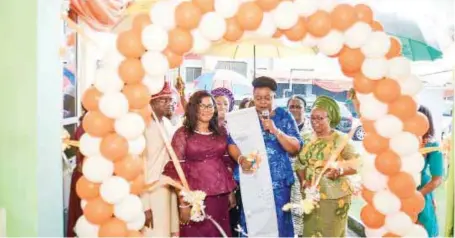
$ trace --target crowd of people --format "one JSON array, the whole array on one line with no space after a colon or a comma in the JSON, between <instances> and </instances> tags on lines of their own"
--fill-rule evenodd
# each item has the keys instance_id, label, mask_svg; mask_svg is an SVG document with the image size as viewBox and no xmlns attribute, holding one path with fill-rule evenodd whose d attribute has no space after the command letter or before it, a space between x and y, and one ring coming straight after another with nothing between
<instances>
[{"instance_id":1,"label":"crowd of people","mask_svg":"<svg viewBox=\"0 0 455 238\"><path fill-rule=\"evenodd\" d=\"M313 104L310 117L305 116L305 110L308 106L304 97L292 95L287 104L287 109L273 106L277 84L271 77L260 77L253 80L253 98L244 100L240 103L239 110L253 107L259 112L268 111L270 116L266 118L259 117L271 175L274 203L279 237L305 236L312 237L346 237L348 214L353 193L348 176L358 173L355 169L332 168L325 171L319 184L321 199L319 206L310 214L305 214L299 209L294 209L290 212L283 211L283 206L289 202L298 203L304 196L303 192L320 173L325 163L344 135L335 129L341 119L340 108L335 100L326 96L319 96ZM151 97L150 104L156 115L146 129L146 182L151 183L158 180L162 174L180 182L177 171L157 127L161 124L172 139L171 145L176 154L191 189L206 192L205 213L218 224L229 237L247 236L247 215L242 205L240 173L252 171L253 163L242 154L239 147L229 134L226 121L226 114L234 110L234 97L232 92L225 88L217 88L211 91L198 91L192 94L187 102L184 98L184 90L180 89L180 97L185 107L185 113L180 123L171 124L176 100L168 83L161 92ZM221 233L217 227L207 219L201 222L191 221L191 204L185 202L175 189L167 186L163 186L141 195L146 218L143 234L148 237L168 237L172 236L189 237L220 237ZM422 182L418 189L425 197L426 203L425 208L419 216L418 222L425 227L431 236L438 236L438 226L435 211L436 207L432 191L442 183L443 169L443 158L440 151L435 151L425 155L425 167L422 173ZM79 153L77 167L73 175L73 180L67 237L75 236L72 229L77 219L82 213L74 186L81 173L82 158ZM423 146L437 147L430 111L423 106L418 110L428 117L430 128L423 138ZM337 160L350 160L360 158L359 153L353 145L348 143L339 155ZM79 138L83 132L80 126L76 134ZM354 94L351 99L354 105L358 105Z\"/></svg>"}]
</instances>

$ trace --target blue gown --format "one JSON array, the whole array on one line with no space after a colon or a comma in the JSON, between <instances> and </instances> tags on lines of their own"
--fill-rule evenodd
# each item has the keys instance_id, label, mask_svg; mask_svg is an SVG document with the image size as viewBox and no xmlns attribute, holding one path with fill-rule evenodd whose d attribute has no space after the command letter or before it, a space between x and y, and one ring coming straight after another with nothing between
<instances>
[{"instance_id":1,"label":"blue gown","mask_svg":"<svg viewBox=\"0 0 455 238\"><path fill-rule=\"evenodd\" d=\"M444 163L443 156L441 151L429 152L425 157L425 164L424 168L421 173L421 185L417 188L420 189L430 182L433 176L444 176ZM433 191L424 196L425 200L425 206L421 213L418 216L418 222L424 226L428 233L429 237L438 237L439 231L438 223L437 219L436 210L433 204L433 199L435 199ZM428 142L424 147L437 147L440 145L436 142Z\"/></svg>"},{"instance_id":2,"label":"blue gown","mask_svg":"<svg viewBox=\"0 0 455 238\"><path fill-rule=\"evenodd\" d=\"M292 218L292 212L283 212L282 207L286 204L290 202L291 190L291 185L295 182L291 162L291 157L280 144L276 137L264 130L261 124L261 127L267 153L271 176L277 217L278 227L280 237L294 237L294 232ZM291 114L284 108L279 107L275 109L275 115L270 118L275 124L275 126L285 134L298 139L301 147L303 143L299 134L297 125ZM240 218L240 222L243 230L247 233L245 215L242 209ZM234 179L239 182L239 167L237 166L234 171ZM236 145L230 136L228 139L228 143L232 145Z\"/></svg>"}]
</instances>

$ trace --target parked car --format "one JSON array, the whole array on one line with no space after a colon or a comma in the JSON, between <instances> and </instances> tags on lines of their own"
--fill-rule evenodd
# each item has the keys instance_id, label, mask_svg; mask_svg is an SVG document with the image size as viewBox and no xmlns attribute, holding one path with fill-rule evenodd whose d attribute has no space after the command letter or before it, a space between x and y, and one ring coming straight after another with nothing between
<instances>
[{"instance_id":1,"label":"parked car","mask_svg":"<svg viewBox=\"0 0 455 238\"><path fill-rule=\"evenodd\" d=\"M357 125L357 127L352 140L361 141L364 139L365 133L359 119L354 117L351 112L347 107L345 103L336 101L340 108L341 116L342 118L336 129L344 133L349 133L353 125ZM311 98L307 100L307 106L305 110L306 112L305 117L309 118L312 107L315 99ZM275 100L276 106L283 107L287 107L287 102L289 98L280 98Z\"/></svg>"}]
</instances>

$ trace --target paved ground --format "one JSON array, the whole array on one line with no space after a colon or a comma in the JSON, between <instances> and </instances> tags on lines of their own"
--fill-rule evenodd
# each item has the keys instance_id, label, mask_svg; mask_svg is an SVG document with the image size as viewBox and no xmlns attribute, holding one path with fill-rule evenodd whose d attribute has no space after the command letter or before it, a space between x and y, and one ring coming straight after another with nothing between
<instances>
[{"instance_id":1,"label":"paved ground","mask_svg":"<svg viewBox=\"0 0 455 238\"><path fill-rule=\"evenodd\" d=\"M347 233L347 237L359 237L356 233L349 229Z\"/></svg>"}]
</instances>

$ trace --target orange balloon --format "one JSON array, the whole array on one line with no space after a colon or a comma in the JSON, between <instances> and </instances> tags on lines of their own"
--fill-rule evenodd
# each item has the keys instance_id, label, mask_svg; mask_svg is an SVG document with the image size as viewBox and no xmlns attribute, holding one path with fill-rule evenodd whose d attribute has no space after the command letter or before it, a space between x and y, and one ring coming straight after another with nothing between
<instances>
[{"instance_id":1,"label":"orange balloon","mask_svg":"<svg viewBox=\"0 0 455 238\"><path fill-rule=\"evenodd\" d=\"M383 226L385 222L385 215L382 214L375 209L372 205L368 204L362 208L360 215L361 219L366 226L373 229L377 229Z\"/></svg>"},{"instance_id":2,"label":"orange balloon","mask_svg":"<svg viewBox=\"0 0 455 238\"><path fill-rule=\"evenodd\" d=\"M226 23L227 29L226 27L226 32L223 37L225 40L230 41L234 41L232 42L239 40L242 36L244 32L244 31L240 26L235 17L231 17L233 18L226 19Z\"/></svg>"},{"instance_id":3,"label":"orange balloon","mask_svg":"<svg viewBox=\"0 0 455 238\"><path fill-rule=\"evenodd\" d=\"M99 100L102 95L100 91L99 91L94 87L92 86L85 91L82 98L82 104L84 108L88 111L98 111L99 109L98 104L99 106Z\"/></svg>"},{"instance_id":4,"label":"orange balloon","mask_svg":"<svg viewBox=\"0 0 455 238\"><path fill-rule=\"evenodd\" d=\"M361 21L366 22L364 23L371 24L373 21L373 12L371 8L367 5L363 4L358 4L354 7L357 14L357 18Z\"/></svg>"},{"instance_id":5,"label":"orange balloon","mask_svg":"<svg viewBox=\"0 0 455 238\"><path fill-rule=\"evenodd\" d=\"M389 232L385 234L382 236L386 238L400 237L400 236L395 234L391 232Z\"/></svg>"},{"instance_id":6,"label":"orange balloon","mask_svg":"<svg viewBox=\"0 0 455 238\"><path fill-rule=\"evenodd\" d=\"M129 230L127 234L127 237L143 237L143 234L141 232L132 230Z\"/></svg>"},{"instance_id":7,"label":"orange balloon","mask_svg":"<svg viewBox=\"0 0 455 238\"><path fill-rule=\"evenodd\" d=\"M241 4L236 15L236 18L241 28L245 30L251 30L249 31L255 30L259 27L262 21L263 17L263 12L261 8L254 2L246 2Z\"/></svg>"},{"instance_id":8,"label":"orange balloon","mask_svg":"<svg viewBox=\"0 0 455 238\"><path fill-rule=\"evenodd\" d=\"M394 101L398 99L401 94L401 89L399 83L395 80L386 78L378 81L377 82L373 93L378 100L383 102L385 103L389 103Z\"/></svg>"},{"instance_id":9,"label":"orange balloon","mask_svg":"<svg viewBox=\"0 0 455 238\"><path fill-rule=\"evenodd\" d=\"M176 25L181 28L187 30L191 30L197 27L202 17L202 12L200 8L195 3L191 2L181 2L176 8L175 13Z\"/></svg>"},{"instance_id":10,"label":"orange balloon","mask_svg":"<svg viewBox=\"0 0 455 238\"><path fill-rule=\"evenodd\" d=\"M395 175L391 176L390 175L388 182L388 189L398 197L402 199L412 197L414 194L416 190L416 184L413 178L409 173L404 172L400 172Z\"/></svg>"},{"instance_id":11,"label":"orange balloon","mask_svg":"<svg viewBox=\"0 0 455 238\"><path fill-rule=\"evenodd\" d=\"M411 197L403 199L402 198L401 207L401 211L402 211L411 216L415 216L415 215L420 213L424 208L425 204L425 199L423 195L418 191L414 191L414 193Z\"/></svg>"},{"instance_id":12,"label":"orange balloon","mask_svg":"<svg viewBox=\"0 0 455 238\"><path fill-rule=\"evenodd\" d=\"M387 149L388 149L389 145L389 139L383 137L374 132L370 132L365 135L363 142L364 147L366 151L372 154L378 154Z\"/></svg>"},{"instance_id":13,"label":"orange balloon","mask_svg":"<svg viewBox=\"0 0 455 238\"><path fill-rule=\"evenodd\" d=\"M307 19L307 28L309 33L316 37L322 37L328 34L332 27L331 18L330 14L326 11L318 10Z\"/></svg>"},{"instance_id":14,"label":"orange balloon","mask_svg":"<svg viewBox=\"0 0 455 238\"><path fill-rule=\"evenodd\" d=\"M126 223L122 221L117 218L114 217L109 220L100 226L99 231L98 233L99 237L124 237L127 235L128 231Z\"/></svg>"},{"instance_id":15,"label":"orange balloon","mask_svg":"<svg viewBox=\"0 0 455 238\"><path fill-rule=\"evenodd\" d=\"M121 54L128 58L137 58L141 57L145 52L145 49L142 43L141 34L139 34L139 32L134 31L130 30L132 31L125 31L118 34L117 41L117 48Z\"/></svg>"},{"instance_id":16,"label":"orange balloon","mask_svg":"<svg viewBox=\"0 0 455 238\"><path fill-rule=\"evenodd\" d=\"M133 112L138 113L144 120L147 126L149 124L152 119L151 114L152 116L152 110L150 105L148 105L140 109L133 109L129 111Z\"/></svg>"},{"instance_id":17,"label":"orange balloon","mask_svg":"<svg viewBox=\"0 0 455 238\"><path fill-rule=\"evenodd\" d=\"M361 52L360 48L356 49L352 49L348 47L345 47L340 51L338 60L340 65L343 70L343 71L352 72L357 72L361 70L361 67L365 59L365 55Z\"/></svg>"},{"instance_id":18,"label":"orange balloon","mask_svg":"<svg viewBox=\"0 0 455 238\"><path fill-rule=\"evenodd\" d=\"M353 85L354 89L359 93L366 94L373 92L375 89L378 81L372 80L366 77L361 73L358 73L355 78L354 76Z\"/></svg>"},{"instance_id":19,"label":"orange balloon","mask_svg":"<svg viewBox=\"0 0 455 238\"><path fill-rule=\"evenodd\" d=\"M404 131L407 131L412 133L418 136L423 136L429 129L429 122L427 117L423 114L419 112L417 112L417 114L413 117L405 121L404 122Z\"/></svg>"},{"instance_id":20,"label":"orange balloon","mask_svg":"<svg viewBox=\"0 0 455 238\"><path fill-rule=\"evenodd\" d=\"M91 182L84 177L86 176L82 176L77 180L76 185L76 194L77 194L79 198L89 200L95 198L99 196L99 190L100 184Z\"/></svg>"},{"instance_id":21,"label":"orange balloon","mask_svg":"<svg viewBox=\"0 0 455 238\"><path fill-rule=\"evenodd\" d=\"M371 26L374 32L375 31L384 31L384 29L382 25L378 22L377 21L373 21L371 24Z\"/></svg>"},{"instance_id":22,"label":"orange balloon","mask_svg":"<svg viewBox=\"0 0 455 238\"><path fill-rule=\"evenodd\" d=\"M354 7L348 4L340 4L334 8L330 15L331 17L331 23L333 28L342 31L344 31L353 25L357 20L357 15L356 11Z\"/></svg>"},{"instance_id":23,"label":"orange balloon","mask_svg":"<svg viewBox=\"0 0 455 238\"><path fill-rule=\"evenodd\" d=\"M100 150L102 155L106 158L114 162L119 160L124 157L128 154L128 142L125 138L121 136L116 133L111 133L103 138L101 142Z\"/></svg>"},{"instance_id":24,"label":"orange balloon","mask_svg":"<svg viewBox=\"0 0 455 238\"><path fill-rule=\"evenodd\" d=\"M391 44L391 45L387 54L386 53L386 58L389 59L400 56L402 52L401 48L401 44L397 38L393 37L390 38Z\"/></svg>"},{"instance_id":25,"label":"orange balloon","mask_svg":"<svg viewBox=\"0 0 455 238\"><path fill-rule=\"evenodd\" d=\"M361 118L361 122L364 130L366 133L374 132L375 134L374 122L373 120L369 120L364 118Z\"/></svg>"},{"instance_id":26,"label":"orange balloon","mask_svg":"<svg viewBox=\"0 0 455 238\"><path fill-rule=\"evenodd\" d=\"M272 37L275 38L279 38L283 35L283 31L279 29L278 28Z\"/></svg>"},{"instance_id":27,"label":"orange balloon","mask_svg":"<svg viewBox=\"0 0 455 238\"><path fill-rule=\"evenodd\" d=\"M129 84L131 85L127 85L123 88L123 92L127 99L128 99L129 105L131 109L139 109L143 108L149 104L150 98L149 92L146 86L142 84Z\"/></svg>"},{"instance_id":28,"label":"orange balloon","mask_svg":"<svg viewBox=\"0 0 455 238\"><path fill-rule=\"evenodd\" d=\"M90 111L85 115L82 123L84 131L92 136L99 137L103 137L109 133L114 131L114 121L111 119L102 114L101 112L97 111Z\"/></svg>"},{"instance_id":29,"label":"orange balloon","mask_svg":"<svg viewBox=\"0 0 455 238\"><path fill-rule=\"evenodd\" d=\"M353 72L347 71L343 69L341 69L342 73L347 77L354 78L360 73L359 71ZM333 57L332 56L329 56L329 57ZM333 56L334 57L335 57L337 56Z\"/></svg>"},{"instance_id":30,"label":"orange balloon","mask_svg":"<svg viewBox=\"0 0 455 238\"><path fill-rule=\"evenodd\" d=\"M168 48L166 48L163 52L163 53L166 57L169 63L170 69L176 68L180 66L182 64L183 60L183 56L178 54L177 54Z\"/></svg>"},{"instance_id":31,"label":"orange balloon","mask_svg":"<svg viewBox=\"0 0 455 238\"><path fill-rule=\"evenodd\" d=\"M193 2L200 10L201 8L202 13L212 12L215 11L215 5L214 0L193 0Z\"/></svg>"},{"instance_id":32,"label":"orange balloon","mask_svg":"<svg viewBox=\"0 0 455 238\"><path fill-rule=\"evenodd\" d=\"M291 41L298 41L302 40L305 36L307 32L306 25L305 21L301 18L299 18L296 24L292 27L290 29L284 30L283 31L287 38Z\"/></svg>"},{"instance_id":33,"label":"orange balloon","mask_svg":"<svg viewBox=\"0 0 455 238\"><path fill-rule=\"evenodd\" d=\"M145 179L143 173L140 174L140 175L135 178L135 179L130 181L130 186L131 190L130 190L132 194L137 195L138 195L142 194L144 189L145 183Z\"/></svg>"},{"instance_id":34,"label":"orange balloon","mask_svg":"<svg viewBox=\"0 0 455 238\"><path fill-rule=\"evenodd\" d=\"M133 30L138 32L142 32L143 29L147 26L151 24L152 24L150 17L148 13L140 13L134 17L132 25Z\"/></svg>"},{"instance_id":35,"label":"orange balloon","mask_svg":"<svg viewBox=\"0 0 455 238\"><path fill-rule=\"evenodd\" d=\"M89 222L95 224L99 225L104 223L110 219L113 215L114 209L113 205L107 203L100 197L98 197L87 201L87 203L83 211L83 213Z\"/></svg>"},{"instance_id":36,"label":"orange balloon","mask_svg":"<svg viewBox=\"0 0 455 238\"><path fill-rule=\"evenodd\" d=\"M264 12L266 12L270 11L274 9L280 4L281 0L256 0L256 3L261 7Z\"/></svg>"},{"instance_id":37,"label":"orange balloon","mask_svg":"<svg viewBox=\"0 0 455 238\"><path fill-rule=\"evenodd\" d=\"M400 172L401 166L401 160L399 156L391 150L388 150L378 155L375 160L375 166L379 172L380 172L385 175L390 176L394 175Z\"/></svg>"},{"instance_id":38,"label":"orange balloon","mask_svg":"<svg viewBox=\"0 0 455 238\"><path fill-rule=\"evenodd\" d=\"M118 70L120 78L127 84L132 84L141 82L145 75L145 71L140 60L135 58L125 58L127 59L123 60L119 67L119 70Z\"/></svg>"},{"instance_id":39,"label":"orange balloon","mask_svg":"<svg viewBox=\"0 0 455 238\"><path fill-rule=\"evenodd\" d=\"M372 204L373 204L373 200L374 192L370 190L369 190L363 186L362 185L361 194L362 197L367 203Z\"/></svg>"},{"instance_id":40,"label":"orange balloon","mask_svg":"<svg viewBox=\"0 0 455 238\"><path fill-rule=\"evenodd\" d=\"M130 180L132 180L138 176L142 172L143 164L143 160L139 157L130 156L130 155L120 160L115 163L114 172L116 175L124 178L129 181Z\"/></svg>"},{"instance_id":41,"label":"orange balloon","mask_svg":"<svg viewBox=\"0 0 455 238\"><path fill-rule=\"evenodd\" d=\"M404 121L409 119L415 116L417 112L417 104L412 97L411 97L407 95L401 95L400 97L389 105L389 113L394 115L396 116Z\"/></svg>"},{"instance_id":42,"label":"orange balloon","mask_svg":"<svg viewBox=\"0 0 455 238\"><path fill-rule=\"evenodd\" d=\"M182 29L180 28L173 28L169 33L169 41L168 46L170 50L171 50L177 54L182 55L190 51L193 45L193 38L190 32Z\"/></svg>"}]
</instances>

